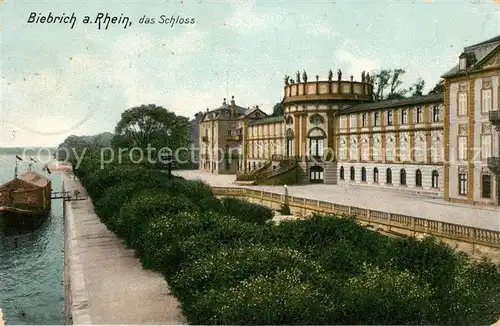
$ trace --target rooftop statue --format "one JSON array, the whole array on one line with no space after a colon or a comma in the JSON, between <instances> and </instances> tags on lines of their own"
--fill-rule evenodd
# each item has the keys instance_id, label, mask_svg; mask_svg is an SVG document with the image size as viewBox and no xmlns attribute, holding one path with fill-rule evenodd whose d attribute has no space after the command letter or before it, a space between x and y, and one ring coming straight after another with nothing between
<instances>
[{"instance_id":1,"label":"rooftop statue","mask_svg":"<svg viewBox=\"0 0 500 326\"><path fill-rule=\"evenodd\" d=\"M300 71L297 71L296 73L296 77L297 83L300 83Z\"/></svg>"},{"instance_id":2,"label":"rooftop statue","mask_svg":"<svg viewBox=\"0 0 500 326\"><path fill-rule=\"evenodd\" d=\"M329 71L328 77L328 81L332 81L333 77L333 73L331 69Z\"/></svg>"},{"instance_id":3,"label":"rooftop statue","mask_svg":"<svg viewBox=\"0 0 500 326\"><path fill-rule=\"evenodd\" d=\"M341 81L342 77L342 72L339 68L337 75L338 73L338 80Z\"/></svg>"},{"instance_id":4,"label":"rooftop statue","mask_svg":"<svg viewBox=\"0 0 500 326\"><path fill-rule=\"evenodd\" d=\"M307 83L308 78L307 75L306 71L304 69L303 73L302 78L303 76L303 82L306 83Z\"/></svg>"}]
</instances>

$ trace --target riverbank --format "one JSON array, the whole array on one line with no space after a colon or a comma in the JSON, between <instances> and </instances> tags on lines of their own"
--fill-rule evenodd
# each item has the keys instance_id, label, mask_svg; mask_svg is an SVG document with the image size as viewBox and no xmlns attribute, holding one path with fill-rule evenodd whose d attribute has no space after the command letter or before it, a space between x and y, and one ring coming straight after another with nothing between
<instances>
[{"instance_id":1,"label":"riverbank","mask_svg":"<svg viewBox=\"0 0 500 326\"><path fill-rule=\"evenodd\" d=\"M93 205L90 200L65 202L65 288L66 324L185 324L177 299L171 295L167 283L161 274L148 270L143 269L139 259L135 257L134 251L126 248L122 241L101 222L95 213ZM78 181L65 175L63 180L65 191L73 191L77 189L85 196L85 190Z\"/></svg>"}]
</instances>

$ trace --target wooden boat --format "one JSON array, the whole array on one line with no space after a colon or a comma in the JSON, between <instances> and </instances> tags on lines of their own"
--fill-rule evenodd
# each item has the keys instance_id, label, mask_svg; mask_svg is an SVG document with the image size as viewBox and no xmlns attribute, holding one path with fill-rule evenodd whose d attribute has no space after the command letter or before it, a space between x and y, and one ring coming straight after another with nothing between
<instances>
[{"instance_id":1,"label":"wooden boat","mask_svg":"<svg viewBox=\"0 0 500 326\"><path fill-rule=\"evenodd\" d=\"M51 180L44 176L34 171L28 171L18 176L6 183L0 186L0 212L5 212L24 215L36 216L50 212L51 206Z\"/></svg>"},{"instance_id":2,"label":"wooden boat","mask_svg":"<svg viewBox=\"0 0 500 326\"><path fill-rule=\"evenodd\" d=\"M42 225L47 219L51 210L51 181L46 177L31 170L16 177L10 181L0 186L0 232L7 235L14 234L20 234L33 231Z\"/></svg>"},{"instance_id":3,"label":"wooden boat","mask_svg":"<svg viewBox=\"0 0 500 326\"><path fill-rule=\"evenodd\" d=\"M23 161L22 158L16 155L16 160L14 178L6 183L0 185L0 230L4 233L22 233L31 231L38 227L45 221L51 210L51 199L52 195L51 180L45 176L36 172L32 171L34 159L30 158L29 161L28 171L18 176L18 161ZM43 166L46 173L51 173L47 166Z\"/></svg>"}]
</instances>

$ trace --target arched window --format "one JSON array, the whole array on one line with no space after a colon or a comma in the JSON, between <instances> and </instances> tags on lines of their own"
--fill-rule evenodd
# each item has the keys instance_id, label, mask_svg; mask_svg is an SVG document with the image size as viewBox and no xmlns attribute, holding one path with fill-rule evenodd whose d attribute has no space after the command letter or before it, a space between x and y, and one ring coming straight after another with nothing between
<instances>
[{"instance_id":1,"label":"arched window","mask_svg":"<svg viewBox=\"0 0 500 326\"><path fill-rule=\"evenodd\" d=\"M422 187L422 173L420 169L417 169L416 172L415 181L416 187Z\"/></svg>"},{"instance_id":2,"label":"arched window","mask_svg":"<svg viewBox=\"0 0 500 326\"><path fill-rule=\"evenodd\" d=\"M350 169L350 179L351 181L355 181L355 169L356 168L352 167Z\"/></svg>"},{"instance_id":3,"label":"arched window","mask_svg":"<svg viewBox=\"0 0 500 326\"><path fill-rule=\"evenodd\" d=\"M387 168L386 173L386 184L392 184L392 172L390 168Z\"/></svg>"},{"instance_id":4,"label":"arched window","mask_svg":"<svg viewBox=\"0 0 500 326\"><path fill-rule=\"evenodd\" d=\"M309 141L309 155L313 157L319 157L323 156L324 152L324 141L326 137L326 134L322 129L318 128L315 128L311 129L308 135Z\"/></svg>"},{"instance_id":5,"label":"arched window","mask_svg":"<svg viewBox=\"0 0 500 326\"><path fill-rule=\"evenodd\" d=\"M366 182L366 171L365 167L362 167L361 172L361 180L362 182Z\"/></svg>"},{"instance_id":6,"label":"arched window","mask_svg":"<svg viewBox=\"0 0 500 326\"><path fill-rule=\"evenodd\" d=\"M345 178L344 172L344 168L345 167L341 166L340 171L340 180L344 180Z\"/></svg>"},{"instance_id":7,"label":"arched window","mask_svg":"<svg viewBox=\"0 0 500 326\"><path fill-rule=\"evenodd\" d=\"M314 166L310 168L310 182L313 183L323 183L324 179L324 170L322 167L318 166Z\"/></svg>"},{"instance_id":8,"label":"arched window","mask_svg":"<svg viewBox=\"0 0 500 326\"><path fill-rule=\"evenodd\" d=\"M401 169L400 172L400 185L406 185L406 173L405 169Z\"/></svg>"},{"instance_id":9,"label":"arched window","mask_svg":"<svg viewBox=\"0 0 500 326\"><path fill-rule=\"evenodd\" d=\"M437 170L433 170L432 173L432 188L438 188L439 186L439 174Z\"/></svg>"},{"instance_id":10,"label":"arched window","mask_svg":"<svg viewBox=\"0 0 500 326\"><path fill-rule=\"evenodd\" d=\"M374 183L378 183L379 181L379 173L378 168L374 168L373 173L373 181Z\"/></svg>"},{"instance_id":11,"label":"arched window","mask_svg":"<svg viewBox=\"0 0 500 326\"><path fill-rule=\"evenodd\" d=\"M291 125L293 124L293 120L292 116L288 116L286 119L286 123L287 125Z\"/></svg>"}]
</instances>

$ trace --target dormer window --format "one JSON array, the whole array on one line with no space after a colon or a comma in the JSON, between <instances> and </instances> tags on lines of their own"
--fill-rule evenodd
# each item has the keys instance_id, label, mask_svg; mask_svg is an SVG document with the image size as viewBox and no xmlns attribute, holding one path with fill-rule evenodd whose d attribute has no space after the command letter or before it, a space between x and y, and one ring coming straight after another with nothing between
<instances>
[{"instance_id":1,"label":"dormer window","mask_svg":"<svg viewBox=\"0 0 500 326\"><path fill-rule=\"evenodd\" d=\"M467 59L465 57L461 57L463 58L460 58L459 63L459 69L461 70L465 70L466 68Z\"/></svg>"}]
</instances>

